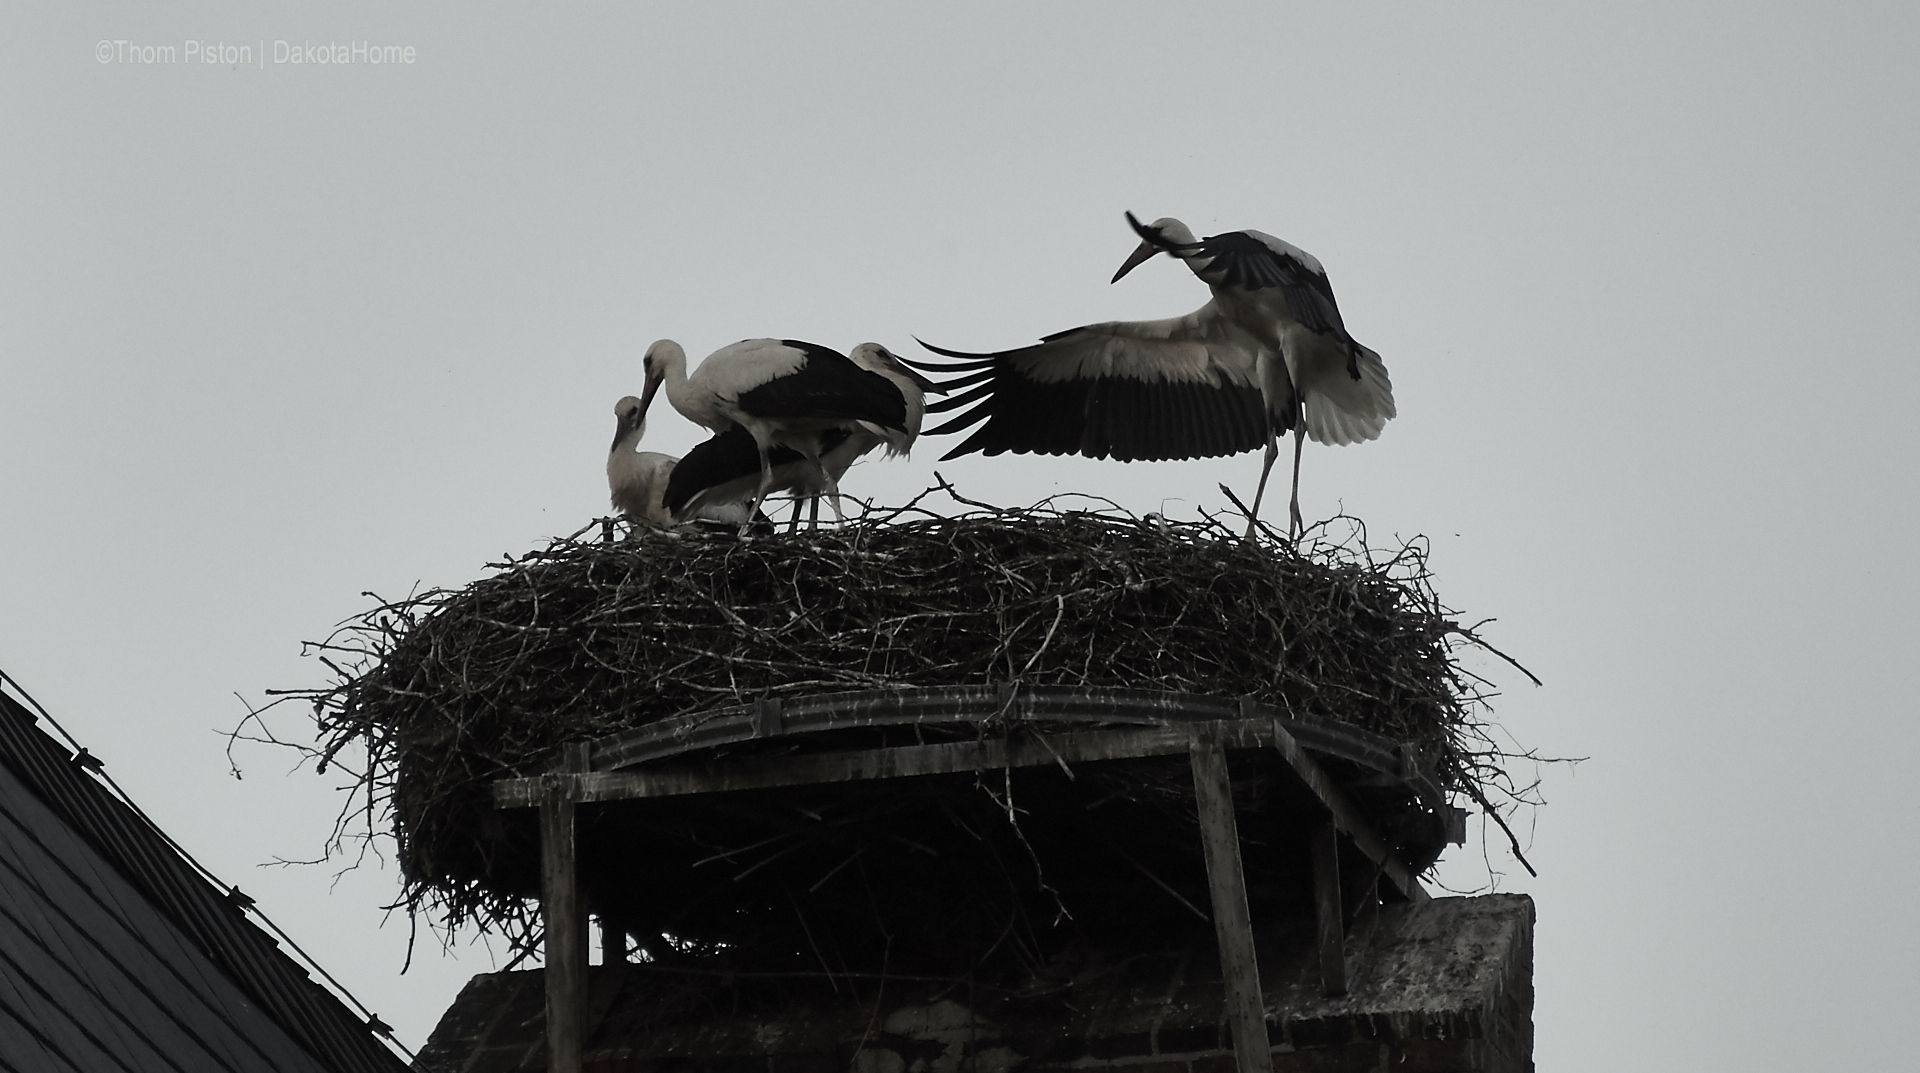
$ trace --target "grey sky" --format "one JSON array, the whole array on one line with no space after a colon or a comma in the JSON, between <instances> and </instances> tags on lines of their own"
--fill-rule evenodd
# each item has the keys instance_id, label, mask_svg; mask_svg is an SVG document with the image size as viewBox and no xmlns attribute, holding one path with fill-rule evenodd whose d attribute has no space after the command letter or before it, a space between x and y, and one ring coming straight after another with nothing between
<instances>
[{"instance_id":1,"label":"grey sky","mask_svg":"<svg viewBox=\"0 0 1920 1073\"><path fill-rule=\"evenodd\" d=\"M1187 271L1161 260L1107 285L1133 244L1120 212L1179 216L1201 233L1252 226L1295 242L1325 262L1351 329L1390 366L1401 414L1377 444L1307 451L1302 506L1363 516L1377 541L1428 533L1443 596L1548 682L1537 690L1504 673L1501 719L1522 742L1590 762L1549 772L1531 852L1540 880L1503 864L1503 885L1538 898L1538 1062L1558 1070L1892 1067L1920 998L1920 933L1903 895L1920 884L1907 760L1920 748L1912 697L1916 432L1918 18L1911 4L1498 4L992 5L480 5L408 3L22 5L6 15L0 61L0 666L36 693L169 831L260 903L416 1046L486 951L421 949L404 977L405 921L381 922L391 875L255 867L315 851L332 815L332 785L255 749L234 782L218 738L266 688L318 683L324 670L297 650L379 593L469 581L485 562L603 514L613 400L638 390L640 352L666 335L697 357L744 336L1001 349L1083 322L1184 314L1206 297ZM1222 509L1216 481L1250 492L1258 457L1148 465L979 457L937 465L967 493L1014 505L1066 490L1106 495L1137 511ZM265 48L258 67L97 61L100 40L184 49L188 40ZM928 440L911 460L862 464L847 489L895 502L927 485L944 444ZM274 41L414 45L413 64L275 64ZM699 436L659 407L646 446L678 453ZM1474 847L1446 875L1486 878Z\"/></svg>"}]
</instances>

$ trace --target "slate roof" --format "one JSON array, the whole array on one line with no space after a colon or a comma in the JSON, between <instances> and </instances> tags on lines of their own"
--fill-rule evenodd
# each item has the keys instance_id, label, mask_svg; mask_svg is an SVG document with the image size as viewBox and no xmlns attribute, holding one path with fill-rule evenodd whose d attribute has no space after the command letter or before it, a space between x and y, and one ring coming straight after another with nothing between
<instances>
[{"instance_id":1,"label":"slate roof","mask_svg":"<svg viewBox=\"0 0 1920 1073\"><path fill-rule=\"evenodd\" d=\"M397 1073L407 1065L372 1034L367 1023L318 983L245 915L245 910L189 863L151 823L107 789L64 746L37 727L33 712L0 691L0 1071L287 1071L291 1073Z\"/></svg>"}]
</instances>

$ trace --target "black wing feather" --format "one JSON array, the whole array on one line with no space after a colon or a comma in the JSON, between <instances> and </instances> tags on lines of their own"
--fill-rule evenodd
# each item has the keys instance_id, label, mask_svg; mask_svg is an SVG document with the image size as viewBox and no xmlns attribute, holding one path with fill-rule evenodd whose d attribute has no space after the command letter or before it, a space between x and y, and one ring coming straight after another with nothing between
<instances>
[{"instance_id":1,"label":"black wing feather","mask_svg":"<svg viewBox=\"0 0 1920 1073\"><path fill-rule=\"evenodd\" d=\"M1279 253L1258 238L1241 230L1207 237L1198 244L1200 256L1207 258L1206 266L1198 274L1211 285L1248 290L1281 287L1296 320L1315 332L1344 332L1344 324L1325 274L1312 270L1295 258Z\"/></svg>"},{"instance_id":2,"label":"black wing feather","mask_svg":"<svg viewBox=\"0 0 1920 1073\"><path fill-rule=\"evenodd\" d=\"M1234 454L1264 446L1267 442L1265 404L1258 388L1232 383L1220 375L1213 383L1149 382L1127 377L1110 376L1042 382L1022 374L1007 357L1016 351L998 356L991 380L962 396L928 407L948 410L971 404L971 408L923 435L945 435L985 422L942 460L977 452L991 456L1004 453L1071 454L1125 461L1184 459Z\"/></svg>"},{"instance_id":3,"label":"black wing feather","mask_svg":"<svg viewBox=\"0 0 1920 1073\"><path fill-rule=\"evenodd\" d=\"M735 426L694 447L675 465L669 477L662 501L669 512L676 515L700 492L761 471L758 443L744 427ZM803 460L804 456L789 448L776 444L769 449L769 464L775 466Z\"/></svg>"},{"instance_id":4,"label":"black wing feather","mask_svg":"<svg viewBox=\"0 0 1920 1073\"><path fill-rule=\"evenodd\" d=\"M762 418L817 418L831 420L867 421L888 428L905 431L907 405L898 387L883 376L861 368L845 355L826 347L797 340L781 340L782 344L803 351L807 359L800 369L739 394L737 403L749 413Z\"/></svg>"}]
</instances>

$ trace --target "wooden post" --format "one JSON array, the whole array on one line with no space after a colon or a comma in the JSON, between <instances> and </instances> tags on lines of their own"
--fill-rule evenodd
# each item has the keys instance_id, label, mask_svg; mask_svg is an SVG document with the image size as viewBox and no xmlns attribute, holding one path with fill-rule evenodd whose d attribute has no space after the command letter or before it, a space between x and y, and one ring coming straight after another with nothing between
<instances>
[{"instance_id":1,"label":"wooden post","mask_svg":"<svg viewBox=\"0 0 1920 1073\"><path fill-rule=\"evenodd\" d=\"M1316 826L1312 834L1311 843L1320 964L1324 991L1329 996L1346 993L1343 910L1338 855L1338 831L1331 822Z\"/></svg>"},{"instance_id":2,"label":"wooden post","mask_svg":"<svg viewBox=\"0 0 1920 1073\"><path fill-rule=\"evenodd\" d=\"M1202 840L1210 883L1213 916L1238 1073L1272 1073L1272 1064L1256 958L1225 750L1217 736L1203 733L1192 741L1190 751Z\"/></svg>"},{"instance_id":3,"label":"wooden post","mask_svg":"<svg viewBox=\"0 0 1920 1073\"><path fill-rule=\"evenodd\" d=\"M587 921L581 905L576 863L575 804L569 792L571 780L564 775L551 778L540 807L542 866L542 905L545 940L546 1023L550 1073L581 1073L587 990Z\"/></svg>"}]
</instances>

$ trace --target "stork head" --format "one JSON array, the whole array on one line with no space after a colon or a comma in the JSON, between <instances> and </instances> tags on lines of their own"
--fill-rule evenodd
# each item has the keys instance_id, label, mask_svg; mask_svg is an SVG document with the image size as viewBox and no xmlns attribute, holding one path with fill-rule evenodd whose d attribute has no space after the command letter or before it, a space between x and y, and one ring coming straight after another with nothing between
<instances>
[{"instance_id":1,"label":"stork head","mask_svg":"<svg viewBox=\"0 0 1920 1073\"><path fill-rule=\"evenodd\" d=\"M1194 246L1196 242L1194 235L1182 222L1174 218L1161 218L1150 224L1141 224L1131 212L1126 212L1126 218L1131 227L1143 240L1115 274L1110 282L1116 282L1140 264L1159 253L1177 254L1177 250Z\"/></svg>"},{"instance_id":2,"label":"stork head","mask_svg":"<svg viewBox=\"0 0 1920 1073\"><path fill-rule=\"evenodd\" d=\"M871 341L858 345L849 352L849 358L862 368L883 375L903 377L923 392L946 393L946 388L936 384L917 371L909 367L883 345Z\"/></svg>"},{"instance_id":3,"label":"stork head","mask_svg":"<svg viewBox=\"0 0 1920 1073\"><path fill-rule=\"evenodd\" d=\"M631 437L636 440L644 430L645 418L644 406L641 400L632 396L624 396L615 404L614 411L617 420L616 433L610 450L619 451L623 443Z\"/></svg>"},{"instance_id":4,"label":"stork head","mask_svg":"<svg viewBox=\"0 0 1920 1073\"><path fill-rule=\"evenodd\" d=\"M646 352L643 359L644 386L643 395L638 401L640 419L644 420L645 413L649 409L655 395L668 376L668 369L677 368L683 377L685 369L685 352L680 345L669 339L661 339L653 343Z\"/></svg>"}]
</instances>

